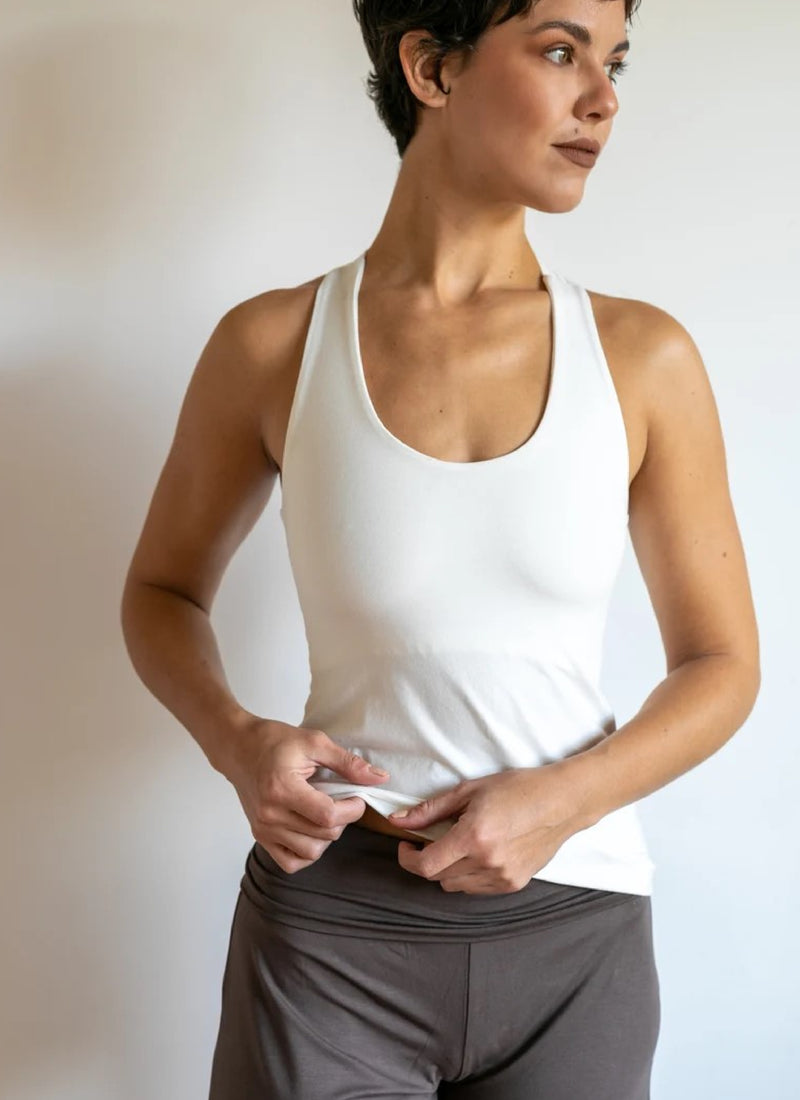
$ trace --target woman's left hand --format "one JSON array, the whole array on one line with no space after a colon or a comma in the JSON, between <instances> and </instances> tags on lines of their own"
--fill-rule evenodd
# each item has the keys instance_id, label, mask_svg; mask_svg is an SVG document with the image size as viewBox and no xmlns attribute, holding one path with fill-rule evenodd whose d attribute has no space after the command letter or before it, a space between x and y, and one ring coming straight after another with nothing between
<instances>
[{"instance_id":1,"label":"woman's left hand","mask_svg":"<svg viewBox=\"0 0 800 1100\"><path fill-rule=\"evenodd\" d=\"M579 811L578 794L568 760L533 768L510 769L477 779L463 781L450 790L418 804L401 817L391 814L387 819L404 828L419 829L450 816L459 818L445 835L418 850L411 841L400 840L397 860L406 870L439 883L444 891L489 894L516 892L526 886L534 874L548 863L567 838L588 826Z\"/></svg>"}]
</instances>

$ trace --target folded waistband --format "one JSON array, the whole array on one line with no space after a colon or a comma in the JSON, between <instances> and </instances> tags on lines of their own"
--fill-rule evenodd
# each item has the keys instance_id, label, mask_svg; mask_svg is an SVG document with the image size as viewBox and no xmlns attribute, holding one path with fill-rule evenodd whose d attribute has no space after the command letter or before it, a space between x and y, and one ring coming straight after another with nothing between
<instances>
[{"instance_id":1,"label":"folded waistband","mask_svg":"<svg viewBox=\"0 0 800 1100\"><path fill-rule=\"evenodd\" d=\"M397 854L399 838L356 826L348 826L314 863L296 872L286 872L257 841L249 851L240 890L267 918L290 926L328 933L369 938L458 942L500 938L529 933L578 918L588 918L618 904L648 901L639 895L555 883L534 877L521 890L504 894L473 894L443 891L440 883L409 872L399 864Z\"/></svg>"}]
</instances>

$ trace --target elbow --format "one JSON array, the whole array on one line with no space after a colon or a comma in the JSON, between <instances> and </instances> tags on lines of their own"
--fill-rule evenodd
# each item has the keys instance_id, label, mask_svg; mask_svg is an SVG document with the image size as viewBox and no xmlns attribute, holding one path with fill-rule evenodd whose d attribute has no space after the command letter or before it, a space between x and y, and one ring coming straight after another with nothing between
<instances>
[{"instance_id":1,"label":"elbow","mask_svg":"<svg viewBox=\"0 0 800 1100\"><path fill-rule=\"evenodd\" d=\"M130 653L131 639L135 631L142 607L142 599L148 587L147 583L129 571L124 584L118 608L118 620L123 638Z\"/></svg>"},{"instance_id":2,"label":"elbow","mask_svg":"<svg viewBox=\"0 0 800 1100\"><path fill-rule=\"evenodd\" d=\"M760 692L761 684L761 670L759 657L731 654L730 658L734 667L734 676L737 692L746 711L746 716L750 714L754 707Z\"/></svg>"},{"instance_id":3,"label":"elbow","mask_svg":"<svg viewBox=\"0 0 800 1100\"><path fill-rule=\"evenodd\" d=\"M118 609L118 620L122 636L129 651L130 647L129 636L134 612L136 592L137 585L132 582L129 575L124 585Z\"/></svg>"},{"instance_id":4,"label":"elbow","mask_svg":"<svg viewBox=\"0 0 800 1100\"><path fill-rule=\"evenodd\" d=\"M728 649L718 649L696 655L675 665L675 669L692 662L709 662L708 666L716 683L716 690L734 704L743 722L753 710L760 691L761 683L761 672L758 654L746 653Z\"/></svg>"},{"instance_id":5,"label":"elbow","mask_svg":"<svg viewBox=\"0 0 800 1100\"><path fill-rule=\"evenodd\" d=\"M752 667L752 701L751 710L754 705L760 692L761 684L761 673L760 662L757 661Z\"/></svg>"}]
</instances>

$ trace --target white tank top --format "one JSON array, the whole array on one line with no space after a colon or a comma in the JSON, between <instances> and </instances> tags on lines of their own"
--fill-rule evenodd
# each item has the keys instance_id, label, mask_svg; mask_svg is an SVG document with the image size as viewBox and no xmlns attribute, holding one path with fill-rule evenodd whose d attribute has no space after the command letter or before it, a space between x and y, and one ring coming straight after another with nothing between
<instances>
[{"instance_id":1,"label":"white tank top","mask_svg":"<svg viewBox=\"0 0 800 1100\"><path fill-rule=\"evenodd\" d=\"M281 514L308 642L311 680L301 726L324 730L331 739L391 773L379 788L345 781L327 768L318 768L309 782L335 799L356 794L382 814L414 805L461 782L511 768L540 766L587 748L616 728L615 717L599 686L605 618L628 534L628 447L622 414L586 290L554 272L542 272L552 303L553 348L548 399L538 428L517 450L479 462L446 461L421 453L395 437L379 420L366 386L358 338L358 295L365 264L365 254L327 273L318 286L288 422L283 460ZM653 871L635 804L629 804L570 837L534 878L585 887L650 895ZM454 824L451 819L413 831L435 840Z\"/></svg>"}]
</instances>

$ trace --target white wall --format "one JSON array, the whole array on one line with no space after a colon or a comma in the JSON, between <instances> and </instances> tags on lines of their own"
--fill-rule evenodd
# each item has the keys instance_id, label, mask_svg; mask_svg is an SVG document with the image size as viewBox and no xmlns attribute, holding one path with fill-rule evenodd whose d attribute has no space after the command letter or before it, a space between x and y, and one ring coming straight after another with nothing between
<instances>
[{"instance_id":1,"label":"white wall","mask_svg":"<svg viewBox=\"0 0 800 1100\"><path fill-rule=\"evenodd\" d=\"M127 659L117 619L122 582L194 363L218 318L234 303L273 286L295 284L356 256L375 234L390 194L398 159L362 87L368 64L349 0L278 3L259 0L1 0L0 5L0 389L2 679L0 1095L9 1100L197 1100L206 1094L230 920L251 834L232 787L210 767L190 736L142 687ZM654 1071L653 1100L790 1100L800 1088L790 1046L796 1031L798 859L797 592L798 225L795 201L798 7L771 4L767 23L758 9L715 0L645 0L632 30L631 70L619 82L622 105L611 144L572 215L529 214L529 237L543 261L594 289L658 303L687 325L704 356L723 419L731 481L761 624L764 687L750 720L719 755L639 804L657 868L653 903L663 1018ZM289 722L299 722L308 678L303 632L278 515L279 489L225 576L214 617L231 683L249 709ZM621 725L665 674L657 628L630 546L612 608L605 679Z\"/></svg>"}]
</instances>

